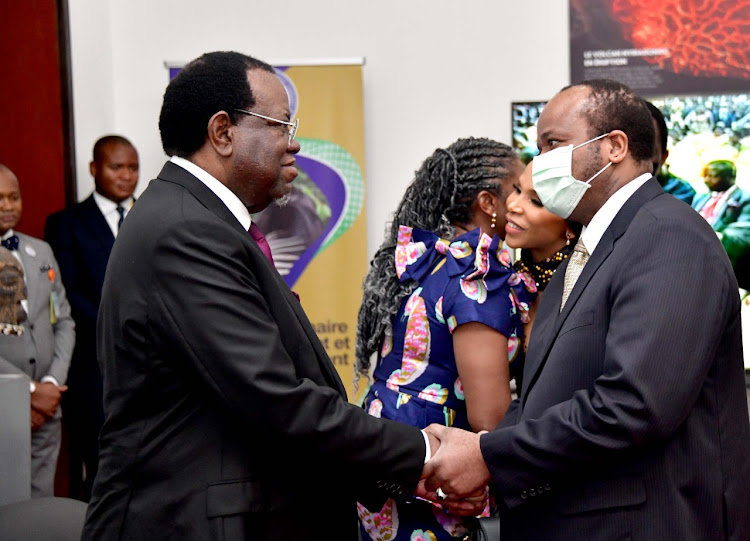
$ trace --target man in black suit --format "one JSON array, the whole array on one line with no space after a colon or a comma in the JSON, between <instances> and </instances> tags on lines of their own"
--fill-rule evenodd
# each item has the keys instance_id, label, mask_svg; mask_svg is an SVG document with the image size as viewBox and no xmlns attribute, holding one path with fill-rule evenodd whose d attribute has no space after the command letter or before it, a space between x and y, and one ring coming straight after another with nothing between
<instances>
[{"instance_id":1,"label":"man in black suit","mask_svg":"<svg viewBox=\"0 0 750 541\"><path fill-rule=\"evenodd\" d=\"M98 437L104 418L102 403L102 381L96 358L95 334L98 311L107 263L119 227L133 204L133 195L139 176L138 154L130 141L118 135L109 135L99 139L94 146L90 170L95 182L95 192L84 201L48 217L45 229L45 239L52 247L59 263L63 282L66 288L76 326L77 339L68 379L69 389L63 399L64 424L68 445L70 496L85 501L89 499L98 464Z\"/></svg>"},{"instance_id":2,"label":"man in black suit","mask_svg":"<svg viewBox=\"0 0 750 541\"><path fill-rule=\"evenodd\" d=\"M440 449L426 469L426 497L448 494L449 501L490 481L499 493L504 539L665 539L750 539L750 428L746 409L737 283L726 253L710 226L696 212L663 191L651 173L654 133L647 106L628 88L614 81L589 81L564 89L549 102L538 121L539 156L533 161L533 182L543 204L552 212L585 224L575 253L557 270L540 301L524 369L525 389L496 430L480 435L432 425L427 428L442 440Z\"/></svg>"},{"instance_id":3,"label":"man in black suit","mask_svg":"<svg viewBox=\"0 0 750 541\"><path fill-rule=\"evenodd\" d=\"M104 386L105 421L100 441L100 465L86 519L83 539L299 539L357 539L356 499L383 502L390 496L413 494L427 454L426 435L413 427L375 418L346 401L344 387L301 306L270 261L262 235L249 217L290 192L299 144L294 138L297 122L291 122L287 93L270 65L236 52L209 53L188 64L166 89L159 123L164 151L172 157L138 201L115 243L104 285L97 336Z\"/></svg>"}]
</instances>

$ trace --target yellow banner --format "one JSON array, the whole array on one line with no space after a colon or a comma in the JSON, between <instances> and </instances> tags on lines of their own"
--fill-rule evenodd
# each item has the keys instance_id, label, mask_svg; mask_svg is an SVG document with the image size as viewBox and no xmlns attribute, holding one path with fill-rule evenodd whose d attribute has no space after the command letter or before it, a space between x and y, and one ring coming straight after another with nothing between
<instances>
[{"instance_id":1,"label":"yellow banner","mask_svg":"<svg viewBox=\"0 0 750 541\"><path fill-rule=\"evenodd\" d=\"M292 117L300 118L297 137L302 147L297 162L300 173L294 184L291 201L284 207L271 206L254 218L267 237L278 269L292 289L299 294L301 302L346 386L350 401L357 402L353 390L353 372L357 314L361 300L361 283L367 268L367 239L364 206L364 144L362 70L361 65L277 66L277 72L289 94Z\"/></svg>"}]
</instances>

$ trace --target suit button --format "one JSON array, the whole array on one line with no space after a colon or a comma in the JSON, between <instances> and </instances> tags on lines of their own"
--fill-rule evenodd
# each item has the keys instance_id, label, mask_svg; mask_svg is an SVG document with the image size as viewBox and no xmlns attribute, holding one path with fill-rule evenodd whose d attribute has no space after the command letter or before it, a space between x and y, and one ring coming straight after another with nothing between
<instances>
[{"instance_id":1,"label":"suit button","mask_svg":"<svg viewBox=\"0 0 750 541\"><path fill-rule=\"evenodd\" d=\"M548 484L546 484L545 487L544 487L546 491L550 491L551 489L550 485Z\"/></svg>"},{"instance_id":2,"label":"suit button","mask_svg":"<svg viewBox=\"0 0 750 541\"><path fill-rule=\"evenodd\" d=\"M542 487L540 486L537 490L539 494L541 494L545 491L544 487Z\"/></svg>"},{"instance_id":3,"label":"suit button","mask_svg":"<svg viewBox=\"0 0 750 541\"><path fill-rule=\"evenodd\" d=\"M526 499L528 498L528 495L526 491L522 491L520 497L525 500Z\"/></svg>"},{"instance_id":4,"label":"suit button","mask_svg":"<svg viewBox=\"0 0 750 541\"><path fill-rule=\"evenodd\" d=\"M536 490L532 488L531 490L530 488L528 492L531 497L534 497L536 494Z\"/></svg>"}]
</instances>

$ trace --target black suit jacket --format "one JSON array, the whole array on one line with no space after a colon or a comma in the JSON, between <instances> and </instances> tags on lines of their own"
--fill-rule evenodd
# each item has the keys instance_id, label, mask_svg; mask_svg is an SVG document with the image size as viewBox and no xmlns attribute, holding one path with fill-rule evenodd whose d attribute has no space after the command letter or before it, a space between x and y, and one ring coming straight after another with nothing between
<instances>
[{"instance_id":1,"label":"black suit jacket","mask_svg":"<svg viewBox=\"0 0 750 541\"><path fill-rule=\"evenodd\" d=\"M358 487L381 486L391 494L412 493L420 476L425 449L422 434L416 428L375 418L347 402L341 381L298 301L230 211L202 182L169 161L135 205L117 238L106 277L99 319L98 350L104 379L106 420L101 435L100 463L85 527L84 539L357 539L356 500L369 492Z\"/></svg>"},{"instance_id":2,"label":"black suit jacket","mask_svg":"<svg viewBox=\"0 0 750 541\"><path fill-rule=\"evenodd\" d=\"M481 437L482 450L504 504L503 539L578 539L582 534L593 539L721 539L750 540L750 436L745 393L737 284L727 256L711 227L694 210L664 192L652 178L625 203L590 258L561 313L560 308L565 266L556 271L540 303L524 370L525 389L497 430Z\"/></svg>"},{"instance_id":3,"label":"black suit jacket","mask_svg":"<svg viewBox=\"0 0 750 541\"><path fill-rule=\"evenodd\" d=\"M95 338L96 322L106 268L114 240L111 230L92 195L83 201L48 217L45 227L45 239L51 246L59 263L62 281L66 289L76 327L77 338L68 380L71 392L81 394L80 399L90 398L101 402L101 378L96 360Z\"/></svg>"}]
</instances>

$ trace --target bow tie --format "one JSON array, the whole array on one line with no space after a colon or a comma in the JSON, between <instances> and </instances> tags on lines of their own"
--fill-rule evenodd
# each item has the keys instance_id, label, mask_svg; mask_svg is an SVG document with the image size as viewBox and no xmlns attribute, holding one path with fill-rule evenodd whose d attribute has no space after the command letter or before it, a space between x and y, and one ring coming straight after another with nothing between
<instances>
[{"instance_id":1,"label":"bow tie","mask_svg":"<svg viewBox=\"0 0 750 541\"><path fill-rule=\"evenodd\" d=\"M2 246L10 251L14 251L18 249L19 245L19 237L15 234L10 237L1 241Z\"/></svg>"}]
</instances>

